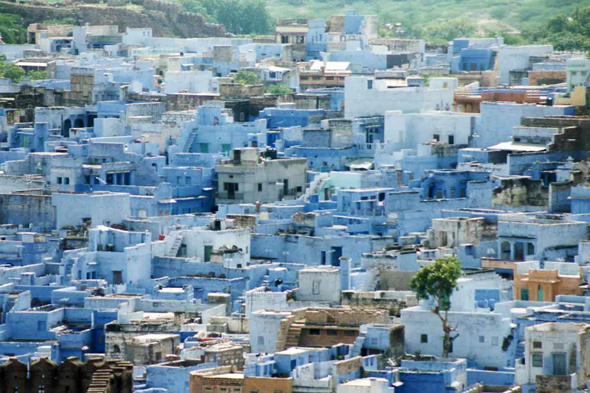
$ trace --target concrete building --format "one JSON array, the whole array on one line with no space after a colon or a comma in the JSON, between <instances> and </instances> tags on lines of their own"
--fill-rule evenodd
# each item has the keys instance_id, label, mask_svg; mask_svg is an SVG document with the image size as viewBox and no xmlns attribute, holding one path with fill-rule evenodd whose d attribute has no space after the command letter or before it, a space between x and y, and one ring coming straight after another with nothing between
<instances>
[{"instance_id":1,"label":"concrete building","mask_svg":"<svg viewBox=\"0 0 590 393\"><path fill-rule=\"evenodd\" d=\"M521 384L526 391L531 391L536 387L536 391L546 391L563 392L575 390L586 386L586 376L590 371L590 363L586 354L590 336L587 325L570 323L547 323L525 328L525 357L516 364L516 383Z\"/></svg>"},{"instance_id":2,"label":"concrete building","mask_svg":"<svg viewBox=\"0 0 590 393\"><path fill-rule=\"evenodd\" d=\"M303 158L278 158L270 156L261 156L255 148L234 149L232 153L232 160L215 167L218 177L217 202L221 204L226 203L254 203L259 202L264 203L287 199L295 199L305 192L306 180L307 160Z\"/></svg>"},{"instance_id":3,"label":"concrete building","mask_svg":"<svg viewBox=\"0 0 590 393\"><path fill-rule=\"evenodd\" d=\"M364 116L383 116L386 111L398 110L404 113L412 113L424 111L450 111L453 105L453 87L447 83L447 88L442 83L441 88L388 88L388 81L364 77L350 77L345 80L345 117L349 119Z\"/></svg>"}]
</instances>

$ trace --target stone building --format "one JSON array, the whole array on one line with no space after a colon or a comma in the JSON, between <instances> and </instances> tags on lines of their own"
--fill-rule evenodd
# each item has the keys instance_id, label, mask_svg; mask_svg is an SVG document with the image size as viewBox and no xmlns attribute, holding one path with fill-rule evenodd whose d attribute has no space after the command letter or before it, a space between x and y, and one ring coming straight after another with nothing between
<instances>
[{"instance_id":1,"label":"stone building","mask_svg":"<svg viewBox=\"0 0 590 393\"><path fill-rule=\"evenodd\" d=\"M125 359L135 365L145 365L159 363L165 360L166 356L176 354L178 345L180 344L179 336L174 334L148 334L134 337L127 341L125 349Z\"/></svg>"}]
</instances>

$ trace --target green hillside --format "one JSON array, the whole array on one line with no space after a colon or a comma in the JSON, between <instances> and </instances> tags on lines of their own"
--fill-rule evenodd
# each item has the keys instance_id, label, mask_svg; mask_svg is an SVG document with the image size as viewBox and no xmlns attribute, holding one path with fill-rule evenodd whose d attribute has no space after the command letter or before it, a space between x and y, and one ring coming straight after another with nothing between
<instances>
[{"instance_id":1,"label":"green hillside","mask_svg":"<svg viewBox=\"0 0 590 393\"><path fill-rule=\"evenodd\" d=\"M459 36L485 36L503 35L509 44L521 43L544 42L555 44L558 49L575 49L590 50L590 0L305 0L169 0L181 2L185 10L204 15L209 21L224 24L228 31L239 35L262 34L272 34L276 19L289 18L329 19L332 14L342 14L347 10L355 9L359 14L380 16L380 35L413 38L423 38L432 43L443 43ZM17 15L0 14L0 32L7 43L23 42L26 37L26 28Z\"/></svg>"},{"instance_id":2,"label":"green hillside","mask_svg":"<svg viewBox=\"0 0 590 393\"><path fill-rule=\"evenodd\" d=\"M401 23L407 34L414 36L422 35L432 39L452 28L452 24L459 24L462 29L466 27L476 35L489 35L495 32L518 32L540 26L556 15L569 15L578 7L590 7L590 0L396 0L267 0L267 8L273 18L299 17L316 18L326 18L335 13L341 13L348 9L354 9L361 14L370 14L379 15L381 23Z\"/></svg>"}]
</instances>

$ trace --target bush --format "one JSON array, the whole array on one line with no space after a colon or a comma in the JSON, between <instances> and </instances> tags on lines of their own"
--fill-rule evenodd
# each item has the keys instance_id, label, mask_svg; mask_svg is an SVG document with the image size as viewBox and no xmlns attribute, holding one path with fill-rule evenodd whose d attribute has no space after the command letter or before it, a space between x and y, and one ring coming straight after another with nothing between
<instances>
[{"instance_id":1,"label":"bush","mask_svg":"<svg viewBox=\"0 0 590 393\"><path fill-rule=\"evenodd\" d=\"M290 94L294 92L289 88L281 84L274 84L266 89L266 92L270 94Z\"/></svg>"},{"instance_id":2,"label":"bush","mask_svg":"<svg viewBox=\"0 0 590 393\"><path fill-rule=\"evenodd\" d=\"M250 85L258 84L262 83L259 77L256 73L247 71L240 71L233 76L233 80L235 83L239 83L245 85Z\"/></svg>"}]
</instances>

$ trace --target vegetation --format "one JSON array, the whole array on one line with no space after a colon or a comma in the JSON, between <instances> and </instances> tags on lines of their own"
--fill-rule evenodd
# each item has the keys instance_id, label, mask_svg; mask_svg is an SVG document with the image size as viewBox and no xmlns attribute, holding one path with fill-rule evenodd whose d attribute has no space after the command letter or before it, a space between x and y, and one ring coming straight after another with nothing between
<instances>
[{"instance_id":1,"label":"vegetation","mask_svg":"<svg viewBox=\"0 0 590 393\"><path fill-rule=\"evenodd\" d=\"M523 32L523 38L531 42L544 42L553 44L556 50L565 51L590 51L590 7L584 8L576 8L570 17L559 15L553 17L541 26Z\"/></svg>"},{"instance_id":2,"label":"vegetation","mask_svg":"<svg viewBox=\"0 0 590 393\"><path fill-rule=\"evenodd\" d=\"M457 288L457 282L461 274L461 268L459 260L455 257L448 257L444 258L439 258L432 264L421 268L412 279L410 283L411 288L416 292L418 298L425 300L431 299L435 306L432 310L439 318L441 321L444 334L443 339L443 357L447 357L451 351L453 342L458 336L458 334L451 336L451 333L457 330L457 326L453 326L449 323L448 316L448 312L451 306L450 299L453 290Z\"/></svg>"},{"instance_id":3,"label":"vegetation","mask_svg":"<svg viewBox=\"0 0 590 393\"><path fill-rule=\"evenodd\" d=\"M76 25L78 24L76 20L75 19L70 17L65 17L67 18L57 19L53 19L44 21L43 23L47 25L55 24L60 25Z\"/></svg>"},{"instance_id":4,"label":"vegetation","mask_svg":"<svg viewBox=\"0 0 590 393\"><path fill-rule=\"evenodd\" d=\"M259 77L256 73L247 71L238 71L233 77L233 78L234 83L239 83L245 85L249 85L260 84L261 82L260 78Z\"/></svg>"},{"instance_id":5,"label":"vegetation","mask_svg":"<svg viewBox=\"0 0 590 393\"><path fill-rule=\"evenodd\" d=\"M272 85L266 89L266 93L273 94L290 94L294 91L282 84L274 84Z\"/></svg>"},{"instance_id":6,"label":"vegetation","mask_svg":"<svg viewBox=\"0 0 590 393\"><path fill-rule=\"evenodd\" d=\"M7 61L5 55L0 55L0 77L5 78L11 79L12 83L17 83L25 78L25 71L20 67L14 64Z\"/></svg>"},{"instance_id":7,"label":"vegetation","mask_svg":"<svg viewBox=\"0 0 590 393\"><path fill-rule=\"evenodd\" d=\"M45 71L31 71L27 74L26 79L29 80L42 80L47 79L47 72Z\"/></svg>"},{"instance_id":8,"label":"vegetation","mask_svg":"<svg viewBox=\"0 0 590 393\"><path fill-rule=\"evenodd\" d=\"M238 35L261 34L266 34L271 33L272 27L271 17L268 11L264 0L180 0L185 11L202 14L211 22L215 22L225 25L227 31Z\"/></svg>"},{"instance_id":9,"label":"vegetation","mask_svg":"<svg viewBox=\"0 0 590 393\"><path fill-rule=\"evenodd\" d=\"M2 36L2 40L7 44L11 44L26 43L27 29L23 24L22 19L19 15L10 14L6 14L0 13L0 35Z\"/></svg>"},{"instance_id":10,"label":"vegetation","mask_svg":"<svg viewBox=\"0 0 590 393\"><path fill-rule=\"evenodd\" d=\"M392 35L413 38L424 38L431 42L442 43L448 40L467 35L484 37L492 33L504 35L538 27L556 15L569 15L578 7L590 7L590 0L438 0L307 0L267 0L267 9L274 19L287 18L321 18L328 19L332 14L341 13L349 9L355 9L359 14L378 15L381 24L394 24L393 29L381 29L382 35ZM401 33L396 32L395 24L401 23Z\"/></svg>"}]
</instances>

